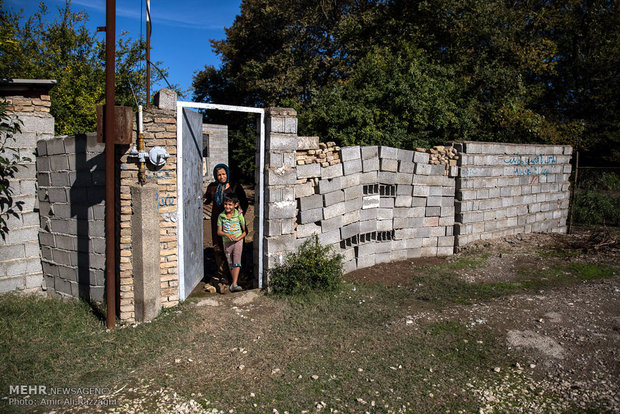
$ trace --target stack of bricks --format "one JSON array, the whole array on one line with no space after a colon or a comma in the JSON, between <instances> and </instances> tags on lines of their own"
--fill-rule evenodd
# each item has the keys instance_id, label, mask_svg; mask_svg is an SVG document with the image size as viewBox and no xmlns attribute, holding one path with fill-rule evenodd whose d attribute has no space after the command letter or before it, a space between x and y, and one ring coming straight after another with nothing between
<instances>
[{"instance_id":1,"label":"stack of bricks","mask_svg":"<svg viewBox=\"0 0 620 414\"><path fill-rule=\"evenodd\" d=\"M298 151L296 153L296 164L298 165L319 164L324 167L330 166L341 163L340 154L341 148L331 141L326 143L320 142L318 137L299 137Z\"/></svg>"},{"instance_id":2,"label":"stack of bricks","mask_svg":"<svg viewBox=\"0 0 620 414\"><path fill-rule=\"evenodd\" d=\"M566 222L569 204L569 182L572 148L568 146L551 146L466 142L455 144L461 153L456 208L456 246L462 246L477 240L502 237L519 233L544 232L566 232Z\"/></svg>"},{"instance_id":3,"label":"stack of bricks","mask_svg":"<svg viewBox=\"0 0 620 414\"><path fill-rule=\"evenodd\" d=\"M50 95L37 95L35 96L10 96L6 97L6 101L9 105L7 109L14 112L37 113L50 113L51 104Z\"/></svg>"},{"instance_id":4,"label":"stack of bricks","mask_svg":"<svg viewBox=\"0 0 620 414\"><path fill-rule=\"evenodd\" d=\"M429 154L429 163L432 165L446 165L445 175L456 175L456 168L458 164L459 154L453 144L449 146L435 146L429 149L421 148L416 148L416 152L424 152Z\"/></svg>"},{"instance_id":5,"label":"stack of bricks","mask_svg":"<svg viewBox=\"0 0 620 414\"><path fill-rule=\"evenodd\" d=\"M39 236L41 247L41 258L47 291L51 296L78 297L91 301L102 301L104 296L105 242L105 168L104 145L96 142L96 133L62 137L39 141L37 147L38 190L41 227Z\"/></svg>"},{"instance_id":6,"label":"stack of bricks","mask_svg":"<svg viewBox=\"0 0 620 414\"><path fill-rule=\"evenodd\" d=\"M145 152L156 146L164 147L170 156L162 168L155 170L147 163L147 182L156 183L159 187L155 202L160 218L160 257L161 299L163 307L170 307L179 303L177 235L176 203L177 199L176 150L176 109L162 109L153 107L145 111L143 116ZM132 233L131 229L132 209L131 186L138 185L138 164L136 158L129 157L129 148L121 147L123 151L120 157L120 284L120 319L124 322L135 322L134 283L132 257Z\"/></svg>"},{"instance_id":7,"label":"stack of bricks","mask_svg":"<svg viewBox=\"0 0 620 414\"><path fill-rule=\"evenodd\" d=\"M295 196L296 168L295 153L298 145L296 112L292 109L284 108L269 108L266 112L266 151L264 178L265 185L264 200L259 193L256 203L264 203L265 207L264 228L264 249L262 253L255 250L256 254L263 254L263 261L266 271L263 275L268 276L268 270L284 262L286 255L295 249L294 223L296 208ZM258 263L256 256L254 263ZM313 164L319 168L319 164ZM259 209L255 209L257 215Z\"/></svg>"},{"instance_id":8,"label":"stack of bricks","mask_svg":"<svg viewBox=\"0 0 620 414\"><path fill-rule=\"evenodd\" d=\"M335 250L343 255L345 272L386 262L424 256L449 255L453 253L453 237L455 178L445 177L445 165L431 165L429 154L388 147L363 147L356 146L341 148L341 163L326 167L316 163L296 166L295 196L297 203L296 244L300 246L307 238L317 235L321 244L334 246Z\"/></svg>"},{"instance_id":9,"label":"stack of bricks","mask_svg":"<svg viewBox=\"0 0 620 414\"><path fill-rule=\"evenodd\" d=\"M36 149L38 140L52 138L54 133L54 119L50 113L49 83L47 87L42 88L34 82L28 81L20 82L14 80L8 84L10 90L1 90L2 99L8 103L8 108L21 122L21 132L14 134L14 141L8 139L4 145L15 150L0 154L5 158L19 157L18 168L13 177L9 178L9 187L12 192L13 207L22 206L15 209L17 216L4 214L8 231L5 238L0 238L0 293L17 290L35 291L44 288L44 284L39 245L39 225L38 203L36 189ZM29 85L30 89L17 91L10 88L24 83ZM1 87L7 86L3 81Z\"/></svg>"}]
</instances>

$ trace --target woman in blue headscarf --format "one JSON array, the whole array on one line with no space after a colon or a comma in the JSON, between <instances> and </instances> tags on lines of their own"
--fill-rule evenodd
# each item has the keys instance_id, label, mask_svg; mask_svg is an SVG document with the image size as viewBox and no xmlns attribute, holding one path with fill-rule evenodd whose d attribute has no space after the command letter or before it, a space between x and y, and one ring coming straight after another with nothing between
<instances>
[{"instance_id":1,"label":"woman in blue headscarf","mask_svg":"<svg viewBox=\"0 0 620 414\"><path fill-rule=\"evenodd\" d=\"M235 194L239 200L239 213L245 214L249 204L245 192L240 184L230 182L229 167L225 164L217 164L213 170L213 175L216 181L209 184L204 195L204 204L212 204L211 215L211 228L215 259L218 269L219 274L225 278L229 278L230 274L224 253L222 238L217 235L217 218L223 210L223 202L225 194Z\"/></svg>"}]
</instances>

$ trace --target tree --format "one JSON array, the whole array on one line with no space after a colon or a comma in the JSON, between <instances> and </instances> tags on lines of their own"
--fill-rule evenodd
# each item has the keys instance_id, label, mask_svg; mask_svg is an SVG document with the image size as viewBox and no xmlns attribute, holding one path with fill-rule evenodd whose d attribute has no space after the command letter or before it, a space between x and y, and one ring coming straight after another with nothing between
<instances>
[{"instance_id":1,"label":"tree","mask_svg":"<svg viewBox=\"0 0 620 414\"><path fill-rule=\"evenodd\" d=\"M64 7L59 7L57 19L51 20L47 7L44 2L40 2L38 12L23 23L21 16L4 7L2 0L1 4L0 20L8 25L7 33L13 34L12 38L16 45L0 56L0 75L4 78L38 78L57 79L57 84L50 92L52 105L51 113L55 118L55 133L61 135L88 132L96 129L96 106L105 102L105 45L103 40L99 40L84 26L89 16L83 11L72 11L70 0L66 0ZM145 102L145 76L141 66L144 60L145 48L144 42L130 39L123 33L117 43L116 64L116 104L136 107L136 101ZM162 75L158 72L154 74L155 83L162 79ZM179 87L175 86L179 94ZM163 69L164 76L167 71Z\"/></svg>"},{"instance_id":2,"label":"tree","mask_svg":"<svg viewBox=\"0 0 620 414\"><path fill-rule=\"evenodd\" d=\"M240 14L226 33L226 39L211 43L224 62L219 70L211 67L197 73L193 84L195 98L230 104L292 106L298 111L301 131L346 143L388 143L401 147L436 140L467 139L492 141L567 144L589 151L591 156L618 160L618 111L620 52L620 28L616 2L609 0L357 0L312 1L308 0L244 0Z\"/></svg>"},{"instance_id":3,"label":"tree","mask_svg":"<svg viewBox=\"0 0 620 414\"><path fill-rule=\"evenodd\" d=\"M22 210L23 201L14 202L13 197L13 191L10 185L10 179L13 178L17 171L20 158L17 151L7 144L14 139L13 134L20 132L21 126L21 122L8 111L6 101L2 100L0 103L0 236L4 240L9 231L8 224L8 220L11 216L15 217L19 217L18 212Z\"/></svg>"}]
</instances>

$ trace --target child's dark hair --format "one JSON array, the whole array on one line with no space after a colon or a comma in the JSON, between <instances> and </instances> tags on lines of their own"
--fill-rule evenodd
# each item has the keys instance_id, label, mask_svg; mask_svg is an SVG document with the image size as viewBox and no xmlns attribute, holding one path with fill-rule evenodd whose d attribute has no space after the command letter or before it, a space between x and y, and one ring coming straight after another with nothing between
<instances>
[{"instance_id":1,"label":"child's dark hair","mask_svg":"<svg viewBox=\"0 0 620 414\"><path fill-rule=\"evenodd\" d=\"M239 203L239 199L237 195L235 194L225 194L224 198L224 202L228 201L234 203L232 204L236 204Z\"/></svg>"}]
</instances>

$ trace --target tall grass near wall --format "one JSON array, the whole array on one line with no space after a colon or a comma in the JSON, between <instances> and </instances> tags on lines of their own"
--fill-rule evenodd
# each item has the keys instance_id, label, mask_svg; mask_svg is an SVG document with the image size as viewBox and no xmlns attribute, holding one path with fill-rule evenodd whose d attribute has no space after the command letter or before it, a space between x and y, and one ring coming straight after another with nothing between
<instances>
[{"instance_id":1,"label":"tall grass near wall","mask_svg":"<svg viewBox=\"0 0 620 414\"><path fill-rule=\"evenodd\" d=\"M580 168L573 201L573 213L574 223L579 224L595 225L616 226L620 226L620 170L594 168L590 169Z\"/></svg>"}]
</instances>

